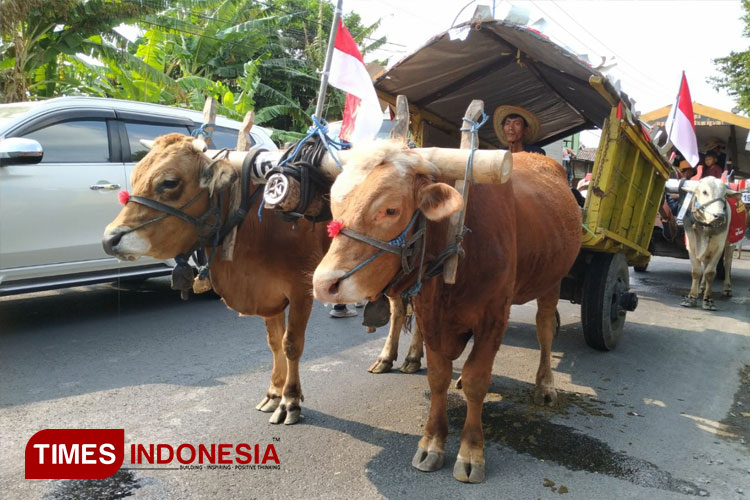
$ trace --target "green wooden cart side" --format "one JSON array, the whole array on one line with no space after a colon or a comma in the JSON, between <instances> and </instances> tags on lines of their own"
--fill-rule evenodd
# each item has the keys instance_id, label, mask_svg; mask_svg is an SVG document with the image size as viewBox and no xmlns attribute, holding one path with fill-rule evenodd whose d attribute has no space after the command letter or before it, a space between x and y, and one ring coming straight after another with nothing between
<instances>
[{"instance_id":1,"label":"green wooden cart side","mask_svg":"<svg viewBox=\"0 0 750 500\"><path fill-rule=\"evenodd\" d=\"M638 122L631 122L628 116L618 116L618 106L613 106L610 115L604 125L594 165L583 214L582 248L598 252L616 253L623 252L629 265L646 266L651 255L648 249L655 218L663 196L665 183L670 174L670 168L653 146Z\"/></svg>"}]
</instances>

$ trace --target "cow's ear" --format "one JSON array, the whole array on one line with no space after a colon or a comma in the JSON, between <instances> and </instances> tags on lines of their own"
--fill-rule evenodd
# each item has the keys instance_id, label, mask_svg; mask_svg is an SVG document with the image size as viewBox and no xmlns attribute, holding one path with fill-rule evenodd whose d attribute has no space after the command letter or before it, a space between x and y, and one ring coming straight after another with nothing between
<instances>
[{"instance_id":1,"label":"cow's ear","mask_svg":"<svg viewBox=\"0 0 750 500\"><path fill-rule=\"evenodd\" d=\"M727 188L725 191L725 196L728 198L732 198L741 199L742 195L742 192L737 191L730 189Z\"/></svg>"},{"instance_id":2,"label":"cow's ear","mask_svg":"<svg viewBox=\"0 0 750 500\"><path fill-rule=\"evenodd\" d=\"M204 165L201 171L200 180L200 187L208 189L212 195L217 190L221 190L229 186L237 179L238 175L236 171L228 161L220 161Z\"/></svg>"},{"instance_id":3,"label":"cow's ear","mask_svg":"<svg viewBox=\"0 0 750 500\"><path fill-rule=\"evenodd\" d=\"M441 220L460 210L464 205L462 196L452 187L444 183L430 183L419 188L417 196L418 207L427 218L434 221Z\"/></svg>"}]
</instances>

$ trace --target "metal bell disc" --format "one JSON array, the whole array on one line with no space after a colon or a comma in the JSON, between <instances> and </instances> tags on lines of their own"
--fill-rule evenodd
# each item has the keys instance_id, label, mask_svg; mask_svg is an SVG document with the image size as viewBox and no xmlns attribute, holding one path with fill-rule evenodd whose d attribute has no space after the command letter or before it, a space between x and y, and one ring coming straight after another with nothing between
<instances>
[{"instance_id":1,"label":"metal bell disc","mask_svg":"<svg viewBox=\"0 0 750 500\"><path fill-rule=\"evenodd\" d=\"M264 201L266 205L272 208L282 203L287 196L289 191L289 180L287 176L277 172L269 177L264 189Z\"/></svg>"}]
</instances>

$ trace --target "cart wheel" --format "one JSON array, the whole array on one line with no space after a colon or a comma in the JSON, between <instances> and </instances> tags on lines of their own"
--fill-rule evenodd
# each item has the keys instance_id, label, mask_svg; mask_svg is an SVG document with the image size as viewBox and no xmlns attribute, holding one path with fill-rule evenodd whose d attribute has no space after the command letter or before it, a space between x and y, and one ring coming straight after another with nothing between
<instances>
[{"instance_id":1,"label":"cart wheel","mask_svg":"<svg viewBox=\"0 0 750 500\"><path fill-rule=\"evenodd\" d=\"M629 292L629 281L628 264L623 254L596 253L588 269L584 280L581 312L584 334L586 342L589 346L597 350L608 351L615 347L623 330L626 312L634 310L637 304L637 297Z\"/></svg>"}]
</instances>

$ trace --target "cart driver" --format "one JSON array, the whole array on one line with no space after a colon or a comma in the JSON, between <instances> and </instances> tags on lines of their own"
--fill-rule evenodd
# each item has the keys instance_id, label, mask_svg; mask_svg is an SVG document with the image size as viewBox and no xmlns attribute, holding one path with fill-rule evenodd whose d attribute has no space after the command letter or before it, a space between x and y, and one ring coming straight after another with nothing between
<instances>
[{"instance_id":1,"label":"cart driver","mask_svg":"<svg viewBox=\"0 0 750 500\"><path fill-rule=\"evenodd\" d=\"M511 153L521 152L523 151L545 155L545 151L541 148L532 144L538 136L540 131L540 122L537 116L533 113L519 106L503 105L495 109L493 116L493 126L496 134L501 144L507 147Z\"/></svg>"}]
</instances>

